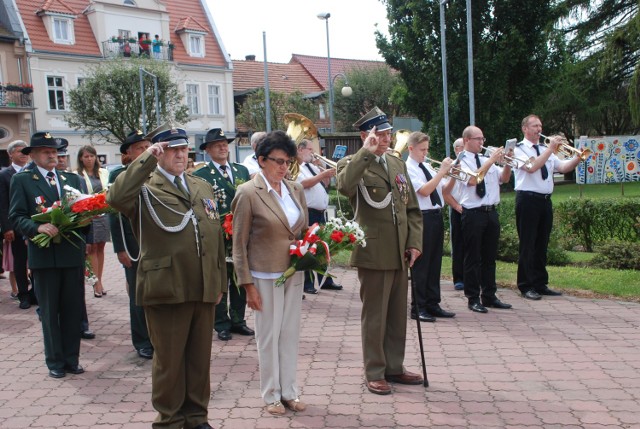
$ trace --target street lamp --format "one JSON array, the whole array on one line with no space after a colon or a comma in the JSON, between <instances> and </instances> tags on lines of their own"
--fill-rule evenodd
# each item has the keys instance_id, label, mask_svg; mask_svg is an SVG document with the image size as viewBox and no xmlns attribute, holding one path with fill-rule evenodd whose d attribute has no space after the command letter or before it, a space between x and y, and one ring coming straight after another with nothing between
<instances>
[{"instance_id":1,"label":"street lamp","mask_svg":"<svg viewBox=\"0 0 640 429\"><path fill-rule=\"evenodd\" d=\"M139 75L141 94L142 123L143 132L146 136L147 130L146 123L147 119L146 114L145 95L144 88L144 74L147 74L153 78L154 86L154 93L156 116L156 126L160 126L160 112L159 107L158 84L158 77L154 74L149 72L141 66L139 68Z\"/></svg>"},{"instance_id":2,"label":"street lamp","mask_svg":"<svg viewBox=\"0 0 640 429\"><path fill-rule=\"evenodd\" d=\"M330 127L330 132L333 132L334 128L333 100L333 86L331 68L331 64L329 34L329 30L328 21L330 17L330 13L321 13L317 15L317 18L321 20L325 20L326 24L327 49L328 71L329 98L329 105Z\"/></svg>"},{"instance_id":3,"label":"street lamp","mask_svg":"<svg viewBox=\"0 0 640 429\"><path fill-rule=\"evenodd\" d=\"M344 80L344 85L341 90L342 97L350 97L353 93L353 89L349 84L348 79L346 75L342 73L338 73L331 78L330 94L330 112L333 112L333 101L334 103L333 89L335 86L335 79L341 76ZM331 132L335 131L334 130L334 119L331 115Z\"/></svg>"}]
</instances>

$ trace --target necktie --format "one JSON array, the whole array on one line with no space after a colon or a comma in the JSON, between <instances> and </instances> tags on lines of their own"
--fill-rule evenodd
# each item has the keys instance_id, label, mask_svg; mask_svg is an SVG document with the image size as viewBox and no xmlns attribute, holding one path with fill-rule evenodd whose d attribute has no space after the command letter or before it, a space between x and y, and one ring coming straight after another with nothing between
<instances>
[{"instance_id":1,"label":"necktie","mask_svg":"<svg viewBox=\"0 0 640 429\"><path fill-rule=\"evenodd\" d=\"M484 181L476 184L476 194L481 198L483 198L486 194L486 187ZM476 153L475 155L476 165L479 169L480 168L482 164L481 163L479 157L480 156Z\"/></svg>"},{"instance_id":2,"label":"necktie","mask_svg":"<svg viewBox=\"0 0 640 429\"><path fill-rule=\"evenodd\" d=\"M544 180L546 180L548 176L548 170L545 163L540 169L543 181ZM537 144L533 145L537 155L539 156L540 154L539 150L539 146Z\"/></svg>"},{"instance_id":3,"label":"necktie","mask_svg":"<svg viewBox=\"0 0 640 429\"><path fill-rule=\"evenodd\" d=\"M232 183L231 179L228 173L227 172L227 166L225 165L220 165L220 169L222 170L222 176L230 183Z\"/></svg>"},{"instance_id":4,"label":"necktie","mask_svg":"<svg viewBox=\"0 0 640 429\"><path fill-rule=\"evenodd\" d=\"M385 159L382 157L380 157L379 160L380 165L388 172L388 168Z\"/></svg>"},{"instance_id":5,"label":"necktie","mask_svg":"<svg viewBox=\"0 0 640 429\"><path fill-rule=\"evenodd\" d=\"M59 196L56 179L55 173L53 171L49 171L46 176L48 182L53 189L57 197L58 196Z\"/></svg>"},{"instance_id":6,"label":"necktie","mask_svg":"<svg viewBox=\"0 0 640 429\"><path fill-rule=\"evenodd\" d=\"M440 198L438 194L437 189L433 189L435 190L430 194L430 199L433 206L438 206L442 207L441 199ZM428 170L423 163L419 163L419 167L423 172L424 173L427 180L428 181L432 180L432 176Z\"/></svg>"},{"instance_id":7,"label":"necktie","mask_svg":"<svg viewBox=\"0 0 640 429\"><path fill-rule=\"evenodd\" d=\"M189 194L185 186L183 185L182 180L180 176L175 176L174 182L176 186L183 194L188 200L189 198Z\"/></svg>"}]
</instances>

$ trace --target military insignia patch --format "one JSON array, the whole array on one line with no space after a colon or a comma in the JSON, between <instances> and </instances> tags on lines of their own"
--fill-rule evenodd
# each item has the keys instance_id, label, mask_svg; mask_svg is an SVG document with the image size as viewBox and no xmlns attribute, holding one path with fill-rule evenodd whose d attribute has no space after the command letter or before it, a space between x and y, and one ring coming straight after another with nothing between
<instances>
[{"instance_id":1,"label":"military insignia patch","mask_svg":"<svg viewBox=\"0 0 640 429\"><path fill-rule=\"evenodd\" d=\"M202 200L207 217L211 220L219 219L219 215L215 201L212 199L203 198Z\"/></svg>"},{"instance_id":2,"label":"military insignia patch","mask_svg":"<svg viewBox=\"0 0 640 429\"><path fill-rule=\"evenodd\" d=\"M396 175L395 181L402 200L404 204L407 204L409 199L409 189L406 177L405 178L404 174L400 173L400 174Z\"/></svg>"}]
</instances>

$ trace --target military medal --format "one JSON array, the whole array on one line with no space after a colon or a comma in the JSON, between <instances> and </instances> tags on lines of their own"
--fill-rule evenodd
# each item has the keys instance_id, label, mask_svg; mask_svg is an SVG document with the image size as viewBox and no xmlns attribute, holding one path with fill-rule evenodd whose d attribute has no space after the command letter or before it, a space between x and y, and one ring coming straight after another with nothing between
<instances>
[{"instance_id":1,"label":"military medal","mask_svg":"<svg viewBox=\"0 0 640 429\"><path fill-rule=\"evenodd\" d=\"M219 219L219 214L216 205L215 201L211 199L203 198L202 200L205 210L207 216L210 220Z\"/></svg>"},{"instance_id":2,"label":"military medal","mask_svg":"<svg viewBox=\"0 0 640 429\"><path fill-rule=\"evenodd\" d=\"M39 196L35 198L35 201L36 205L40 205L44 204L45 200L46 199L42 196Z\"/></svg>"},{"instance_id":3,"label":"military medal","mask_svg":"<svg viewBox=\"0 0 640 429\"><path fill-rule=\"evenodd\" d=\"M408 203L409 198L408 185L406 177L402 173L397 175L395 181L401 197L401 199L405 205Z\"/></svg>"}]
</instances>

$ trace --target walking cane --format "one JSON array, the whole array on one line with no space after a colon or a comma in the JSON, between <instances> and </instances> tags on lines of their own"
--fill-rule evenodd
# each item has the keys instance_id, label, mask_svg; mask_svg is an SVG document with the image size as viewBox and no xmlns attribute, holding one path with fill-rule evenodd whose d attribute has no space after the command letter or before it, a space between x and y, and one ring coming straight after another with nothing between
<instances>
[{"instance_id":1,"label":"walking cane","mask_svg":"<svg viewBox=\"0 0 640 429\"><path fill-rule=\"evenodd\" d=\"M420 319L419 314L416 297L415 287L415 283L412 269L410 267L411 282L412 300L415 306L416 313L416 317L417 329L419 341L420 351L424 383L423 381L424 388L429 386L427 375L424 350L422 335Z\"/></svg>"}]
</instances>

